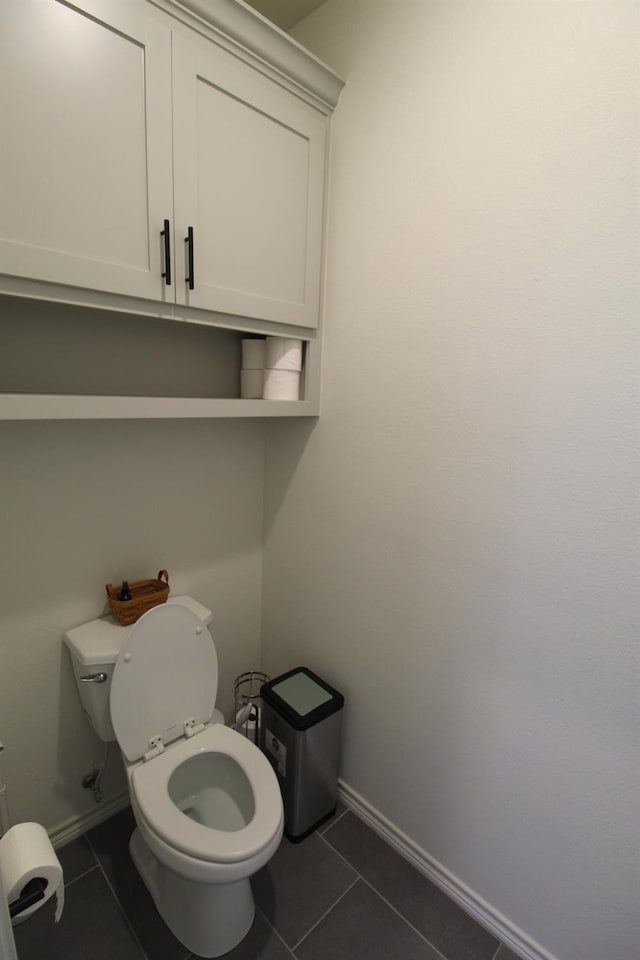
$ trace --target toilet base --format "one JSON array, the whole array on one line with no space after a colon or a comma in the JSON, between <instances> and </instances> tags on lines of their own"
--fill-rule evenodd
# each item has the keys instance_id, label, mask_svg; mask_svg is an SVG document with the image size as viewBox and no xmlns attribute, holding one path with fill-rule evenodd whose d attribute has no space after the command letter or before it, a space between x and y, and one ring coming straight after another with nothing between
<instances>
[{"instance_id":1,"label":"toilet base","mask_svg":"<svg viewBox=\"0 0 640 960\"><path fill-rule=\"evenodd\" d=\"M189 880L171 871L159 861L146 844L137 827L131 837L129 846L132 859L150 893L161 916L174 935L191 952L201 957L212 958L221 956L233 949L247 934L253 922L255 911L254 899L248 878L226 884L207 884Z\"/></svg>"}]
</instances>

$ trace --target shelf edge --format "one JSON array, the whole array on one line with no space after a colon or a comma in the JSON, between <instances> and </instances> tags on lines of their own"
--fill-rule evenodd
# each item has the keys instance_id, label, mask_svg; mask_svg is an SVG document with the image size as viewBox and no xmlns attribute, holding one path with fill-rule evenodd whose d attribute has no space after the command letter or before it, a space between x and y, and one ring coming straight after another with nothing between
<instances>
[{"instance_id":1,"label":"shelf edge","mask_svg":"<svg viewBox=\"0 0 640 960\"><path fill-rule=\"evenodd\" d=\"M256 418L318 416L318 405L310 401L275 401L232 398L185 398L31 394L0 394L0 420L81 420L104 419L174 419L197 418Z\"/></svg>"}]
</instances>

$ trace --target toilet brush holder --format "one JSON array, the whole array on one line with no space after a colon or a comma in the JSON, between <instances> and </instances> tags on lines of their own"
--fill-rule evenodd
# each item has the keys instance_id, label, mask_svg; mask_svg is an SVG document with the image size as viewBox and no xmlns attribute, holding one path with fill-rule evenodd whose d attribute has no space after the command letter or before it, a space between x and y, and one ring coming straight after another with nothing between
<instances>
[{"instance_id":1,"label":"toilet brush holder","mask_svg":"<svg viewBox=\"0 0 640 960\"><path fill-rule=\"evenodd\" d=\"M270 680L265 673L258 671L249 671L238 676L235 681L234 686L236 729L257 745L260 743L260 736L262 717L262 710L261 689L263 684Z\"/></svg>"}]
</instances>

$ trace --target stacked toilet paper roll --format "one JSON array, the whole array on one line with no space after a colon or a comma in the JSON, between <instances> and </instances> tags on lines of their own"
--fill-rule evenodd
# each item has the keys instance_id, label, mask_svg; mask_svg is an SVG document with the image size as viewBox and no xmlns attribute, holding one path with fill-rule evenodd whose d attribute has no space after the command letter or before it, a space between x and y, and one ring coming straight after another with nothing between
<instances>
[{"instance_id":1,"label":"stacked toilet paper roll","mask_svg":"<svg viewBox=\"0 0 640 960\"><path fill-rule=\"evenodd\" d=\"M61 917L64 904L64 881L62 868L49 839L47 832L41 824L28 822L18 824L10 828L0 839L0 884L10 905L19 899L22 892L29 883L37 878L43 882L45 888L43 898L25 909L12 919L13 926L20 923L42 907L54 894L57 900L55 919L56 924Z\"/></svg>"},{"instance_id":2,"label":"stacked toilet paper roll","mask_svg":"<svg viewBox=\"0 0 640 960\"><path fill-rule=\"evenodd\" d=\"M261 399L263 395L265 356L265 340L256 338L242 339L242 362L240 392L241 398Z\"/></svg>"},{"instance_id":3,"label":"stacked toilet paper roll","mask_svg":"<svg viewBox=\"0 0 640 960\"><path fill-rule=\"evenodd\" d=\"M300 382L302 366L302 341L297 339L278 337L266 337L266 348L263 398L271 400L298 400L300 396Z\"/></svg>"}]
</instances>

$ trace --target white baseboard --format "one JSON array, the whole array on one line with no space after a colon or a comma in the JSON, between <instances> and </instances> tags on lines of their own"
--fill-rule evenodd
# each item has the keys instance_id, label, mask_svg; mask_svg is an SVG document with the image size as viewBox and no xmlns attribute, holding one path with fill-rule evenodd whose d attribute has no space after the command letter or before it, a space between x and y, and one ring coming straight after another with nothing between
<instances>
[{"instance_id":1,"label":"white baseboard","mask_svg":"<svg viewBox=\"0 0 640 960\"><path fill-rule=\"evenodd\" d=\"M129 803L129 793L125 791L115 797L97 804L94 809L85 814L70 818L49 832L51 842L54 848L61 847L75 839L126 807Z\"/></svg>"},{"instance_id":2,"label":"white baseboard","mask_svg":"<svg viewBox=\"0 0 640 960\"><path fill-rule=\"evenodd\" d=\"M345 782L340 779L338 787L338 798L429 880L437 886L493 935L524 960L557 960L557 958L532 939L421 848Z\"/></svg>"}]
</instances>

